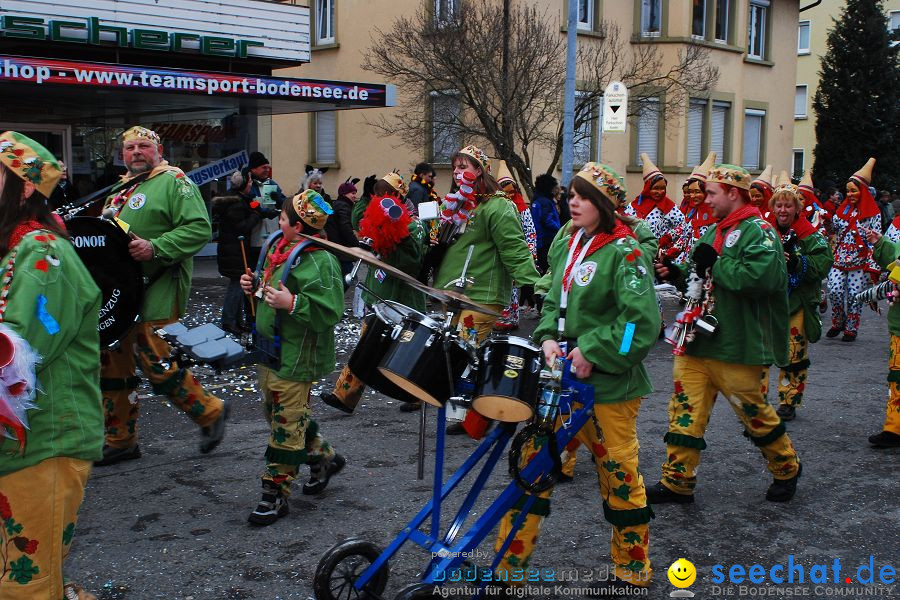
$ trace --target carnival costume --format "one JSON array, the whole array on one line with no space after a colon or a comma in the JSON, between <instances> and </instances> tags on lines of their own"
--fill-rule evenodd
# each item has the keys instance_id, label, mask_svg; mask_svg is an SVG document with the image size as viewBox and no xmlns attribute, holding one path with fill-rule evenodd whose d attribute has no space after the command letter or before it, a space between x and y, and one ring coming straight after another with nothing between
<instances>
[{"instance_id":1,"label":"carnival costume","mask_svg":"<svg viewBox=\"0 0 900 600\"><path fill-rule=\"evenodd\" d=\"M165 396L202 429L201 452L211 452L222 439L228 408L223 401L206 391L192 373L172 359L170 345L154 333L154 328L175 322L185 314L193 271L193 256L209 242L211 235L209 216L198 187L182 171L163 160L135 184L132 177L124 177L107 198L105 208L130 227L129 231L153 245L153 259L142 262L144 274L152 282L146 290L139 323L127 334L116 349L102 351L100 384L103 395L106 421L106 446L100 466L141 456L138 444L138 420L140 405L137 387L140 380L135 374L137 363L150 382L154 393ZM142 127L133 127L122 134L124 142L143 139L159 145L161 141L156 133Z\"/></svg>"},{"instance_id":2,"label":"carnival costume","mask_svg":"<svg viewBox=\"0 0 900 600\"><path fill-rule=\"evenodd\" d=\"M667 181L660 171L651 161L647 153L641 153L643 165L643 178L644 184L641 193L625 208L624 213L630 216L634 216L647 222L654 235L658 239L662 238L664 234L673 232L680 225L685 224L685 218L683 213L667 195L658 201L653 199L650 191L654 184L661 180Z\"/></svg>"},{"instance_id":3,"label":"carnival costume","mask_svg":"<svg viewBox=\"0 0 900 600\"><path fill-rule=\"evenodd\" d=\"M670 277L685 277L690 283L698 278L707 284L706 305L712 304L711 313L719 325L711 335L698 335L676 352L673 368L674 392L669 403L669 431L665 436L667 460L663 463L661 481L648 489L651 503L670 502L692 502L701 450L706 448L704 435L717 394L722 393L744 426L751 440L761 451L775 480L767 494L768 500L785 501L794 495L800 464L783 424L761 390L761 382L769 364L788 365L788 317L787 276L784 256L775 229L750 205L744 203L707 230L692 252L691 262L680 267L670 267ZM710 171L707 185L714 183L746 190L750 183L749 173L741 167L723 164Z\"/></svg>"},{"instance_id":4,"label":"carnival costume","mask_svg":"<svg viewBox=\"0 0 900 600\"><path fill-rule=\"evenodd\" d=\"M0 579L0 598L7 600L59 599L73 585L64 586L62 566L72 543L78 513L93 461L102 457L103 415L99 386L100 364L98 317L102 293L67 239L38 221L27 220L18 224L3 245L6 251L2 261L2 291L0 295L0 363ZM45 203L62 174L58 163L50 152L30 138L12 131L0 134L0 160L7 169L6 178L18 177L34 185L36 193L22 201Z\"/></svg>"},{"instance_id":5,"label":"carnival costume","mask_svg":"<svg viewBox=\"0 0 900 600\"><path fill-rule=\"evenodd\" d=\"M559 312L565 307L565 328L561 333L570 351L577 347L594 369L584 382L593 386L595 399L593 419L582 428L576 438L590 449L594 457L605 519L612 524L611 553L616 577L637 586L648 586L652 575L649 553L649 522L653 514L647 503L643 479L638 468L638 444L636 422L642 397L652 392L652 385L642 362L657 339L660 321L653 284L652 255L644 252L630 229L617 218L612 232L597 233L589 238L583 229L569 230L554 242L549 253L553 277L540 322L532 338L538 343L558 339ZM550 513L551 488L541 493L498 567L499 572L527 568L543 522ZM576 176L587 180L614 206L619 195L624 196L624 182L612 169L599 163L588 163ZM502 520L495 545L498 550L518 516L518 509L512 509ZM539 442L520 458L523 465L537 454L543 442ZM557 428L562 426L562 418L557 419Z\"/></svg>"},{"instance_id":6,"label":"carnival costume","mask_svg":"<svg viewBox=\"0 0 900 600\"><path fill-rule=\"evenodd\" d=\"M848 196L836 210L831 220L836 242L833 265L828 277L829 300L832 306L832 326L826 337L834 337L843 331L843 341L852 341L856 338L860 324L862 304L854 299L855 295L867 288L880 274L880 269L873 259L872 249L866 239L866 230L881 231L881 218L880 211L869 190L875 159L871 157L864 166L850 177L850 182L859 188L859 202L853 205Z\"/></svg>"},{"instance_id":7,"label":"carnival costume","mask_svg":"<svg viewBox=\"0 0 900 600\"><path fill-rule=\"evenodd\" d=\"M796 408L801 405L810 364L808 345L819 340L822 327L818 309L822 294L821 283L833 263L833 256L828 242L805 217L798 187L792 184L786 172L782 172L770 203L771 212L775 213L775 200L782 197L793 198L798 208L794 222L784 229L776 222L781 237L784 250L789 256L787 260L790 326L789 339L789 364L781 369L779 376L778 396L779 402L778 415L786 421L794 418Z\"/></svg>"},{"instance_id":8,"label":"carnival costume","mask_svg":"<svg viewBox=\"0 0 900 600\"><path fill-rule=\"evenodd\" d=\"M774 181L772 165L766 165L765 169L752 181L750 186L751 206L757 208L765 220L774 224L774 215L770 208L770 200L774 193L773 181Z\"/></svg>"},{"instance_id":9,"label":"carnival costume","mask_svg":"<svg viewBox=\"0 0 900 600\"><path fill-rule=\"evenodd\" d=\"M881 448L894 447L900 447L900 302L898 298L897 285L895 281L888 316L888 326L890 334L890 350L888 379L889 387L889 396L886 407L884 424L881 432L869 437L869 441L873 446ZM892 241L885 236L874 245L874 255L879 265L886 269L900 259L900 243Z\"/></svg>"},{"instance_id":10,"label":"carnival costume","mask_svg":"<svg viewBox=\"0 0 900 600\"><path fill-rule=\"evenodd\" d=\"M257 304L256 333L271 344L278 338L282 342L276 363L261 363L259 367L259 385L263 398L263 408L270 430L265 456L267 464L262 474L262 500L247 520L256 525L268 525L289 512L286 501L301 464L310 465L311 477L303 486L303 494L314 495L326 487L329 478L343 467L344 460L322 436L317 423L311 418L310 397L312 382L331 374L335 361L334 327L340 319L343 311L343 280L337 259L322 247L301 239L288 240L283 235L268 248L260 279L260 289L269 286L278 289L280 284L294 296L290 309L274 309L263 301ZM307 190L293 197L291 202L302 223L320 232L332 210L317 192Z\"/></svg>"}]
</instances>

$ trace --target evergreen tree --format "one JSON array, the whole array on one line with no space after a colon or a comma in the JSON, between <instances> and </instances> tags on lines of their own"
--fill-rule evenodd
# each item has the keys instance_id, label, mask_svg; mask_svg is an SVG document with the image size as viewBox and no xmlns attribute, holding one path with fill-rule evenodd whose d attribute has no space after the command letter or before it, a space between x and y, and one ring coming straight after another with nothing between
<instances>
[{"instance_id":1,"label":"evergreen tree","mask_svg":"<svg viewBox=\"0 0 900 600\"><path fill-rule=\"evenodd\" d=\"M817 118L815 130L817 140L814 152L813 178L817 183L836 182L840 187L870 156L877 158L872 185L879 189L900 187L900 126L897 121L900 116L900 64L898 60L900 45L892 46L886 14L881 0L847 0L845 10L828 35L827 52L821 59L820 82L812 104Z\"/></svg>"}]
</instances>

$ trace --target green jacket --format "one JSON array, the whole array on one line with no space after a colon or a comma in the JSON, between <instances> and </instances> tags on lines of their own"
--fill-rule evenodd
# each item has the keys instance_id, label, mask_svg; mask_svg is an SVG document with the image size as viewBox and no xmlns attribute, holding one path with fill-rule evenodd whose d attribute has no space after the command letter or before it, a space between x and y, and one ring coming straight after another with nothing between
<instances>
[{"instance_id":1,"label":"green jacket","mask_svg":"<svg viewBox=\"0 0 900 600\"><path fill-rule=\"evenodd\" d=\"M155 253L154 259L143 263L144 275L150 278L164 269L169 269L145 291L145 297L141 315L144 321L167 320L184 316L190 288L193 269L193 256L211 240L211 227L208 213L198 188L180 169L168 166L165 162L151 171L151 176L137 187L122 207L119 218L130 225L130 232L152 243ZM114 192L129 186L126 181L114 188Z\"/></svg>"},{"instance_id":2,"label":"green jacket","mask_svg":"<svg viewBox=\"0 0 900 600\"><path fill-rule=\"evenodd\" d=\"M19 243L6 311L3 317L5 324L23 338L40 357L36 370L38 390L34 402L38 408L26 412L29 423L24 454L20 456L17 442L0 435L0 475L11 473L54 457L67 457L90 461L99 460L104 439L104 420L99 386L100 360L98 322L101 292L69 242L41 230L27 234ZM2 264L7 265L8 254Z\"/></svg>"},{"instance_id":3,"label":"green jacket","mask_svg":"<svg viewBox=\"0 0 900 600\"><path fill-rule=\"evenodd\" d=\"M818 309L822 293L822 281L828 274L834 260L831 249L826 239L817 231L798 241L797 253L801 258L801 266L805 259L806 270L796 274L800 278L798 286L789 291L789 314L793 315L800 310L804 310L804 327L807 339L811 342L817 342L821 336L822 324Z\"/></svg>"},{"instance_id":4,"label":"green jacket","mask_svg":"<svg viewBox=\"0 0 900 600\"><path fill-rule=\"evenodd\" d=\"M658 239L654 236L652 231L645 221L636 217L617 214L617 217L624 223L631 228L637 237L643 251L651 257L655 257L658 250ZM550 288L552 281L552 268L548 268L547 272L541 277L535 285L535 293L542 295L546 295ZM563 237L569 238L569 227L568 222L558 230L551 243L551 247L558 240Z\"/></svg>"},{"instance_id":5,"label":"green jacket","mask_svg":"<svg viewBox=\"0 0 900 600\"><path fill-rule=\"evenodd\" d=\"M900 258L900 244L896 244L892 242L886 237L882 237L874 246L874 259L880 267L886 269L890 263ZM888 323L890 335L900 336L900 301L891 305L888 311Z\"/></svg>"},{"instance_id":6,"label":"green jacket","mask_svg":"<svg viewBox=\"0 0 900 600\"><path fill-rule=\"evenodd\" d=\"M750 218L742 221L727 235L721 253L712 270L715 305L713 312L718 321L717 332L708 337L698 333L695 340L686 345L686 354L744 365L771 365L786 366L788 361L789 313L786 265L780 239L772 225L759 218ZM694 247L702 243L713 244L718 223L710 226ZM681 275L685 275L690 263L679 266Z\"/></svg>"},{"instance_id":7,"label":"green jacket","mask_svg":"<svg viewBox=\"0 0 900 600\"><path fill-rule=\"evenodd\" d=\"M595 366L586 382L595 386L596 403L622 402L648 394L654 390L642 362L658 339L661 319L654 290L652 256L642 249L638 240L628 237L606 245L584 258L569 295L564 337L577 339L577 344L585 358ZM571 235L567 233L553 241L549 251L548 260L553 273L550 291L545 299L540 322L533 335L534 340L540 344L549 339L556 339L563 274Z\"/></svg>"},{"instance_id":8,"label":"green jacket","mask_svg":"<svg viewBox=\"0 0 900 600\"><path fill-rule=\"evenodd\" d=\"M408 228L410 235L406 238L387 256L381 257L382 261L406 273L415 279L421 268L425 253L425 240L427 235L423 226L417 219L413 219ZM422 313L426 312L426 302L424 293L390 275L385 274L380 280L376 275L377 269L369 266L366 278L365 285L382 299L395 301L414 309ZM378 300L368 293L363 292L363 300L369 304L374 304Z\"/></svg>"},{"instance_id":9,"label":"green jacket","mask_svg":"<svg viewBox=\"0 0 900 600\"><path fill-rule=\"evenodd\" d=\"M285 284L286 288L300 297L295 313L280 309L282 346L281 355L281 368L276 374L282 379L305 382L313 381L331 373L335 367L334 327L341 318L344 306L342 277L339 263L332 253L313 246L316 250L302 251L300 263L292 269ZM274 338L274 324L275 310L260 301L257 305L256 324L257 332L270 340ZM270 283L276 290L286 265L282 264L273 271ZM274 243L268 254L274 250Z\"/></svg>"},{"instance_id":10,"label":"green jacket","mask_svg":"<svg viewBox=\"0 0 900 600\"><path fill-rule=\"evenodd\" d=\"M466 277L473 280L473 284L464 291L472 300L485 304L508 305L514 279L519 285L534 285L539 277L530 251L525 241L521 223L514 204L503 196L496 196L479 204L473 212L463 233L448 249L434 281L434 286L439 289L449 289L448 284L461 276L470 245L474 247Z\"/></svg>"}]
</instances>

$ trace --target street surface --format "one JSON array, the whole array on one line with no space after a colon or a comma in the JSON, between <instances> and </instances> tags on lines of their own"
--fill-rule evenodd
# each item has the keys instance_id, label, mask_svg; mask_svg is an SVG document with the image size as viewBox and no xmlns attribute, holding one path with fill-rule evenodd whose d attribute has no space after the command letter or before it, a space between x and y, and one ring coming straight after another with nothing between
<instances>
[{"instance_id":1,"label":"street surface","mask_svg":"<svg viewBox=\"0 0 900 600\"><path fill-rule=\"evenodd\" d=\"M312 599L312 578L322 553L339 541L356 535L383 548L430 497L433 462L434 409L430 409L425 481L416 480L418 413L400 413L396 402L369 391L352 417L314 400L312 409L324 435L347 460L347 466L318 497L302 496L299 483L306 479L305 468L290 500L290 514L269 528L251 528L245 520L260 498L259 478L268 434L252 367L221 374L202 368L195 370L207 388L233 402L226 438L218 449L206 457L198 452L199 430L183 415L142 386L141 459L94 470L89 481L66 574L102 600L173 600ZM667 598L674 589L665 575L669 565L681 556L693 562L699 575L690 589L697 598L746 598L787 593L767 579L772 565L802 564L807 578L796 593L819 598L860 590L856 569L872 560L876 577L885 564L900 572L900 511L898 473L900 450L872 450L865 439L882 428L887 390L888 335L886 317L866 310L856 343L824 339L811 347L812 364L803 407L787 427L805 467L795 499L787 504L768 503L763 498L771 480L759 451L742 435L739 422L726 402L718 401L707 432L695 505L658 505L651 527L651 558L656 573L646 598ZM582 449L573 482L559 486L531 567L603 572L609 561L610 525L604 521L593 465ZM646 360L656 391L645 400L639 419L640 463L648 485L659 479L667 422L666 406L671 392L671 347L660 341ZM224 283L208 260L198 262L187 322L217 321ZM429 556L410 542L391 561L385 599L413 581ZM450 474L477 445L466 436L447 438L445 473ZM767 576L764 584L730 584L727 578L731 565L751 566L761 564ZM479 513L509 482L504 455L473 512ZM358 338L358 320L345 318L336 329L341 366ZM809 581L811 567L828 566L828 586L817 586ZM873 589L880 598L900 599L900 584ZM326 381L315 384L313 394L330 389L338 370ZM523 319L519 335L529 333L536 325L534 317ZM715 564L725 573L725 584L714 584ZM777 398L776 374L771 375L770 402ZM840 560L840 581L832 582L835 559ZM535 597L582 597L549 591ZM493 535L479 549L492 555ZM677 303L665 300L669 323Z\"/></svg>"}]
</instances>

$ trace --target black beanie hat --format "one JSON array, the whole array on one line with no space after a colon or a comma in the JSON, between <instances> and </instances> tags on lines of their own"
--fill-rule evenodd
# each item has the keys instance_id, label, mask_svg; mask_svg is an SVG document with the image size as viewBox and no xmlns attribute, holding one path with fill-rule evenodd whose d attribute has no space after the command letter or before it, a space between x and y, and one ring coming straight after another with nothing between
<instances>
[{"instance_id":1,"label":"black beanie hat","mask_svg":"<svg viewBox=\"0 0 900 600\"><path fill-rule=\"evenodd\" d=\"M256 168L260 166L269 164L269 161L261 152L255 151L249 154L249 163L248 167L251 169Z\"/></svg>"}]
</instances>

